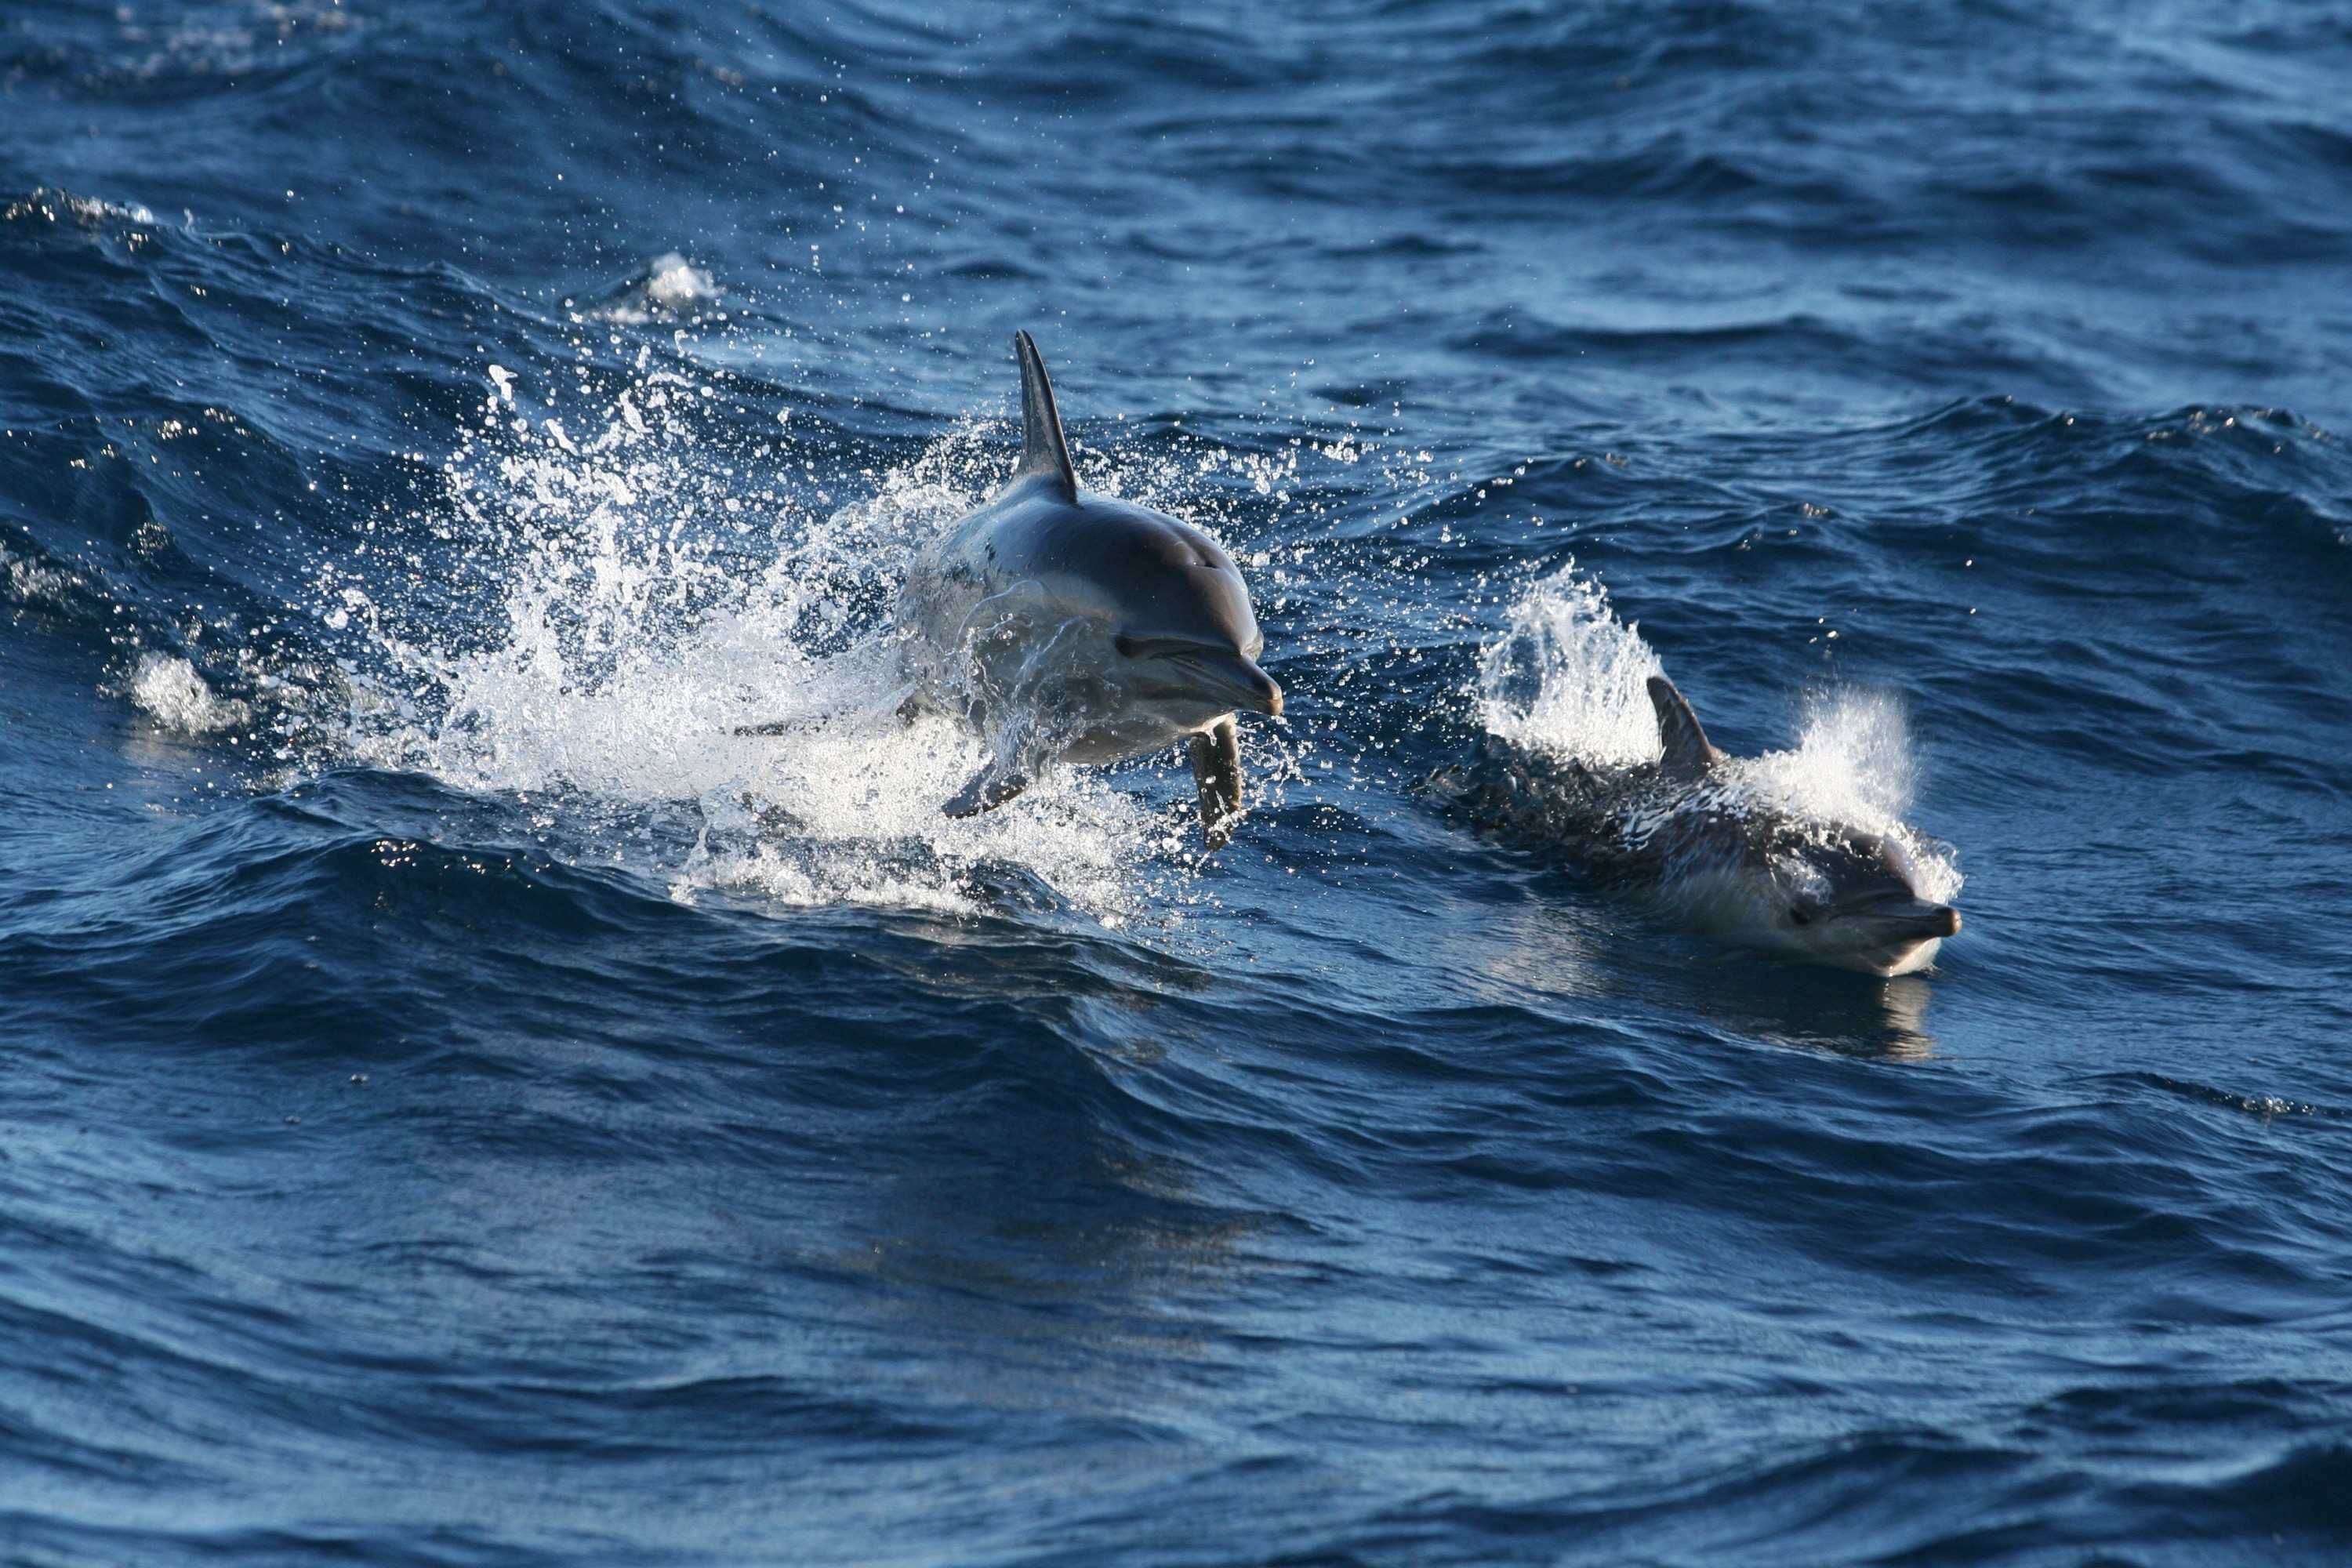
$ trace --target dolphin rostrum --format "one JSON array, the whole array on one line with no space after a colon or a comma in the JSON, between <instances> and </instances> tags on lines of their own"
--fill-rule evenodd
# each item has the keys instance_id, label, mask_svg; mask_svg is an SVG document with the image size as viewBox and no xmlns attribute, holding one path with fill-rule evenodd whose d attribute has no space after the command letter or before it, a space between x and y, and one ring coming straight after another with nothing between
<instances>
[{"instance_id":1,"label":"dolphin rostrum","mask_svg":"<svg viewBox=\"0 0 2352 1568\"><path fill-rule=\"evenodd\" d=\"M930 708L963 717L989 745L990 761L942 809L957 817L1003 805L1054 763L1109 763L1149 753L1188 737L1205 844L1213 850L1226 843L1244 802L1235 711L1281 714L1283 691L1257 662L1264 645L1244 583L1227 551L1197 529L1164 513L1078 487L1045 371L1027 332L1015 337L1022 376L1024 444L1006 487L916 558L897 604L896 625L904 643L909 711Z\"/></svg>"},{"instance_id":2,"label":"dolphin rostrum","mask_svg":"<svg viewBox=\"0 0 2352 1568\"><path fill-rule=\"evenodd\" d=\"M1644 889L1660 907L1706 935L1780 956L1885 976L1923 969L1962 924L1958 911L1926 890L1928 847L1906 824L1871 827L1809 814L1755 789L1739 777L1742 763L1712 745L1688 703L1664 675L1646 682L1664 748L1658 762L1611 768L1541 752L1490 733L1471 763L1439 771L1432 785L1473 824L1507 840L1565 858L1604 881Z\"/></svg>"}]
</instances>

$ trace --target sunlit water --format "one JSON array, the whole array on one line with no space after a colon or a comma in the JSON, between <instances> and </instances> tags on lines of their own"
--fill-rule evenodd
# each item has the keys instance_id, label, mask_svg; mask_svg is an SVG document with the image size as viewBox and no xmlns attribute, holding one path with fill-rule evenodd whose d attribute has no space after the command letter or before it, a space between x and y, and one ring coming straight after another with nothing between
<instances>
[{"instance_id":1,"label":"sunlit water","mask_svg":"<svg viewBox=\"0 0 2352 1568\"><path fill-rule=\"evenodd\" d=\"M1109 7L976 18L956 10L221 4L37 6L0 16L0 1537L10 1563L2336 1563L2352 1538L2352 1078L2345 1065L2352 720L2352 12L2335 5ZM982 752L950 722L899 721L889 605L908 561L1012 466L1014 327L1037 333L1087 483L1179 514L1226 542L1251 579L1288 717L1243 724L1254 807L1231 848L1204 858L1181 757L1062 773L982 818L940 815ZM1488 735L1613 766L1658 753L1643 679L1670 673L1759 800L1847 821L1912 825L1968 924L1927 973L1885 982L1730 953L1560 860L1477 835L1426 787Z\"/></svg>"}]
</instances>

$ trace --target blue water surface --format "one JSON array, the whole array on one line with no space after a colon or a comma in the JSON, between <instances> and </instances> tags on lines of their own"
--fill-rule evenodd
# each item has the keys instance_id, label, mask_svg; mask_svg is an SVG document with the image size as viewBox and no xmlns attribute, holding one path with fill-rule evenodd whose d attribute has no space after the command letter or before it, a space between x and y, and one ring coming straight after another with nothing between
<instances>
[{"instance_id":1,"label":"blue water surface","mask_svg":"<svg viewBox=\"0 0 2352 1568\"><path fill-rule=\"evenodd\" d=\"M47 1568L99 1563L2326 1563L2352 1552L2352 8L2335 0L1071 5L18 0L0 10L0 1559ZM1930 973L1885 981L1736 956L1448 816L1423 785L1480 733L1481 655L1543 583L1601 584L1735 752L1791 747L1824 712L1875 714L1917 826L1955 847L1966 925ZM908 556L1011 466L1015 327L1053 363L1084 475L1212 527L1244 562L1291 713L1246 735L1257 805L1230 850L1202 858L1178 758L1069 774L971 824L938 816L962 769L950 741L854 722Z\"/></svg>"}]
</instances>

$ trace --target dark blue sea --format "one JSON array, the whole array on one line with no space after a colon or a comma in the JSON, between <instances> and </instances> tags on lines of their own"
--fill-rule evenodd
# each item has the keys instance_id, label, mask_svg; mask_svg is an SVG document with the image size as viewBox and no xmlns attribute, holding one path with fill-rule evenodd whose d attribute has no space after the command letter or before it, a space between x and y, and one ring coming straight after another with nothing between
<instances>
[{"instance_id":1,"label":"dark blue sea","mask_svg":"<svg viewBox=\"0 0 2352 1568\"><path fill-rule=\"evenodd\" d=\"M2352 1559L2352 11L2342 0L1313 0L1302 5L625 0L16 0L0 7L0 1562L13 1565L1312 1564L2324 1564ZM910 557L1002 481L1018 448L1017 328L1053 367L1082 479L1210 530L1249 576L1288 714L1243 726L1254 806L1229 849L1203 855L1181 756L1068 771L968 822L939 812L972 762L955 733L874 718L875 658ZM1967 923L1924 972L1886 980L1743 954L1551 857L1462 821L1429 786L1500 723L1496 650L1534 627L1546 652L1513 721L1594 744L1627 659L1669 670L1723 746L1912 824Z\"/></svg>"}]
</instances>

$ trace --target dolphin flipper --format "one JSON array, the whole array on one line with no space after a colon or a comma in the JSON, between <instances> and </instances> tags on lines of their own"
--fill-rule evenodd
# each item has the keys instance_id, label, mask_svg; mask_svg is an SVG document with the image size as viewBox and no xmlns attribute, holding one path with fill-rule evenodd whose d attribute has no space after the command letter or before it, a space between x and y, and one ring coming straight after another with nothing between
<instances>
[{"instance_id":1,"label":"dolphin flipper","mask_svg":"<svg viewBox=\"0 0 2352 1568\"><path fill-rule=\"evenodd\" d=\"M1196 782L1202 837L1206 847L1212 851L1222 849L1230 841L1233 826L1240 813L1244 797L1236 723L1229 714L1190 738L1188 751Z\"/></svg>"},{"instance_id":2,"label":"dolphin flipper","mask_svg":"<svg viewBox=\"0 0 2352 1568\"><path fill-rule=\"evenodd\" d=\"M1023 454L1011 477L1013 483L1039 475L1056 480L1069 500L1076 500L1077 487L1049 380L1033 340L1024 330L1016 333L1016 349L1022 372L1024 437Z\"/></svg>"},{"instance_id":3,"label":"dolphin flipper","mask_svg":"<svg viewBox=\"0 0 2352 1568\"><path fill-rule=\"evenodd\" d=\"M1670 773L1696 778L1725 760L1727 754L1711 744L1689 704L1669 679L1661 675L1648 678L1647 689L1656 713L1664 749L1663 766Z\"/></svg>"},{"instance_id":4,"label":"dolphin flipper","mask_svg":"<svg viewBox=\"0 0 2352 1568\"><path fill-rule=\"evenodd\" d=\"M964 818L985 813L1011 801L1026 788L1029 782L1025 776L998 763L992 762L972 777L959 793L941 806L943 814L950 817Z\"/></svg>"}]
</instances>

